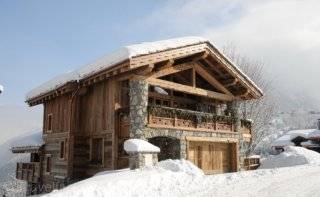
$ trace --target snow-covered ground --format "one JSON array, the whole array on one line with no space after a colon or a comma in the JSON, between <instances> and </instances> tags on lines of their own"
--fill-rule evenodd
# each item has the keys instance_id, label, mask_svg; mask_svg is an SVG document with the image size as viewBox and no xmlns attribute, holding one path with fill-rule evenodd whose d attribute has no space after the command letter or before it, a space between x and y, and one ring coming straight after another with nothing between
<instances>
[{"instance_id":1,"label":"snow-covered ground","mask_svg":"<svg viewBox=\"0 0 320 197\"><path fill-rule=\"evenodd\" d=\"M203 172L188 161L182 160L168 160L161 162L156 167L147 167L143 169L131 171L127 169L119 171L101 173L89 179L76 183L58 191L45 195L49 197L66 197L64 196L76 197L93 196L91 197L116 196L198 196L233 196L273 196L277 197L296 196L320 196L319 186L320 182L320 161L318 153L303 148L291 147L285 153L278 155L279 165L283 165L282 160L291 157L291 161L296 164L306 164L292 167L275 168L216 175L204 175ZM298 160L302 158L306 160L302 163L297 163L294 159ZM272 159L268 158L263 162L268 162ZM278 161L272 160L276 163Z\"/></svg>"}]
</instances>

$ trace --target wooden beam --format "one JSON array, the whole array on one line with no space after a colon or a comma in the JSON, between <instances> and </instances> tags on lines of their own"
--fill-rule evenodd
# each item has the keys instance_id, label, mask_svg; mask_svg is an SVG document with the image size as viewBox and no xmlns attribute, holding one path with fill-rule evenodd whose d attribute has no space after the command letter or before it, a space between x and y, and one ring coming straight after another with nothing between
<instances>
[{"instance_id":1,"label":"wooden beam","mask_svg":"<svg viewBox=\"0 0 320 197\"><path fill-rule=\"evenodd\" d=\"M143 69L137 69L135 72L135 74L140 75L145 75L149 73L153 70L154 66L154 64L149 64L143 67L141 68Z\"/></svg>"},{"instance_id":2,"label":"wooden beam","mask_svg":"<svg viewBox=\"0 0 320 197\"><path fill-rule=\"evenodd\" d=\"M225 94L232 95L232 93L227 89L217 80L211 75L208 73L211 71L209 71L205 68L197 64L195 64L194 69L194 70L206 80L213 86L219 90L225 93Z\"/></svg>"},{"instance_id":3,"label":"wooden beam","mask_svg":"<svg viewBox=\"0 0 320 197\"><path fill-rule=\"evenodd\" d=\"M225 83L224 84L225 87L229 87L237 84L237 83L240 81L236 78L234 79L230 81L230 80Z\"/></svg>"},{"instance_id":4,"label":"wooden beam","mask_svg":"<svg viewBox=\"0 0 320 197\"><path fill-rule=\"evenodd\" d=\"M195 87L196 87L196 71L194 66L192 69L192 86Z\"/></svg>"},{"instance_id":5,"label":"wooden beam","mask_svg":"<svg viewBox=\"0 0 320 197\"><path fill-rule=\"evenodd\" d=\"M162 68L166 68L171 67L174 63L174 59L169 59L166 63Z\"/></svg>"},{"instance_id":6,"label":"wooden beam","mask_svg":"<svg viewBox=\"0 0 320 197\"><path fill-rule=\"evenodd\" d=\"M180 84L168 81L154 78L148 78L146 79L140 76L136 76L136 78L144 79L151 85L158 86L164 88L191 94L201 96L215 99L225 101L230 101L234 100L234 97L230 95L220 93L207 90L203 89Z\"/></svg>"},{"instance_id":7,"label":"wooden beam","mask_svg":"<svg viewBox=\"0 0 320 197\"><path fill-rule=\"evenodd\" d=\"M157 78L168 75L172 74L186 70L190 69L192 68L194 64L192 63L183 63L185 64L180 64L176 66L165 68L158 71L150 75L150 77Z\"/></svg>"},{"instance_id":8,"label":"wooden beam","mask_svg":"<svg viewBox=\"0 0 320 197\"><path fill-rule=\"evenodd\" d=\"M214 63L212 63L207 59L203 59L207 65L208 64L210 67L211 69L212 67L212 71L213 70L217 73L222 77L225 78L225 74L220 70L217 68L219 66L212 64Z\"/></svg>"},{"instance_id":9,"label":"wooden beam","mask_svg":"<svg viewBox=\"0 0 320 197\"><path fill-rule=\"evenodd\" d=\"M250 94L250 90L248 88L244 93L239 96L242 97L246 97Z\"/></svg>"},{"instance_id":10,"label":"wooden beam","mask_svg":"<svg viewBox=\"0 0 320 197\"><path fill-rule=\"evenodd\" d=\"M198 61L202 59L206 59L209 55L209 52L208 51L204 51L203 54L198 57L194 58L193 60L194 62Z\"/></svg>"}]
</instances>

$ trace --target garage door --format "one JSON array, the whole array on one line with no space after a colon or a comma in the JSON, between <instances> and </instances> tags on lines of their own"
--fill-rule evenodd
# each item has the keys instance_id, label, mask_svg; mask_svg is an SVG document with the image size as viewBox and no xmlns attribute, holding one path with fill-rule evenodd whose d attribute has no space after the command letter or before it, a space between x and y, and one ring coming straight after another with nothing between
<instances>
[{"instance_id":1,"label":"garage door","mask_svg":"<svg viewBox=\"0 0 320 197\"><path fill-rule=\"evenodd\" d=\"M190 141L188 148L188 159L200 168L206 173L209 174L220 173L231 172L236 170L236 159L235 144L231 143L208 142L204 142Z\"/></svg>"}]
</instances>

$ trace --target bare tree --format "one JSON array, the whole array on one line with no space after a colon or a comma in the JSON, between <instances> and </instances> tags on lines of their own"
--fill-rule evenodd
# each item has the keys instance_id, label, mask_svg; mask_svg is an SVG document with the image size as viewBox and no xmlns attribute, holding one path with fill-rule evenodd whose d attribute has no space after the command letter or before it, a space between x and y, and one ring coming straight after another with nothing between
<instances>
[{"instance_id":1,"label":"bare tree","mask_svg":"<svg viewBox=\"0 0 320 197\"><path fill-rule=\"evenodd\" d=\"M238 66L263 90L264 96L260 99L244 101L239 104L240 110L241 118L248 119L252 119L253 123L252 143L247 147L247 154L253 153L256 147L260 141L270 134L269 125L276 112L277 104L274 97L273 88L273 82L271 78L269 78L264 70L265 64L261 61L253 60L239 53L238 52L235 47L231 45L227 45L222 51Z\"/></svg>"}]
</instances>

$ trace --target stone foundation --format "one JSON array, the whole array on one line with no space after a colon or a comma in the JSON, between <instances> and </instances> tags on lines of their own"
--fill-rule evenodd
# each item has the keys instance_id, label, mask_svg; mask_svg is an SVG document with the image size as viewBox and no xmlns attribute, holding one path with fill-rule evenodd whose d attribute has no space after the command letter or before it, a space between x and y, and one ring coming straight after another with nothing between
<instances>
[{"instance_id":1,"label":"stone foundation","mask_svg":"<svg viewBox=\"0 0 320 197\"><path fill-rule=\"evenodd\" d=\"M243 164L243 160L246 155L247 147L248 143L242 140L242 135L239 133L233 133L211 132L192 131L180 130L170 129L150 128L146 127L143 131L143 136L142 136L144 139L148 139L161 136L166 137L171 137L180 140L180 158L185 159L187 159L187 142L186 137L206 137L210 138L211 137L223 139L226 138L230 139L234 139L238 141L238 145L239 149L238 154L238 170L240 170L244 169Z\"/></svg>"}]
</instances>

